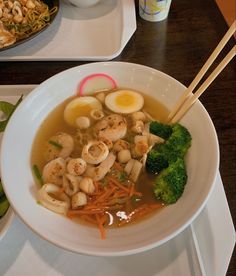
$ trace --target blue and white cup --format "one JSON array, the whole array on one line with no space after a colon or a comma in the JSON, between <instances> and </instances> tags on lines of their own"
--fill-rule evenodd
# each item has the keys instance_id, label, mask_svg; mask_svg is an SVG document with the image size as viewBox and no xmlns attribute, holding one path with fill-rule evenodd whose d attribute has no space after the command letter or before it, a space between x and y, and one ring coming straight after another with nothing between
<instances>
[{"instance_id":1,"label":"blue and white cup","mask_svg":"<svg viewBox=\"0 0 236 276\"><path fill-rule=\"evenodd\" d=\"M152 21L153 22L165 20L168 16L171 3L172 0L139 0L139 15L144 19L148 21Z\"/></svg>"}]
</instances>

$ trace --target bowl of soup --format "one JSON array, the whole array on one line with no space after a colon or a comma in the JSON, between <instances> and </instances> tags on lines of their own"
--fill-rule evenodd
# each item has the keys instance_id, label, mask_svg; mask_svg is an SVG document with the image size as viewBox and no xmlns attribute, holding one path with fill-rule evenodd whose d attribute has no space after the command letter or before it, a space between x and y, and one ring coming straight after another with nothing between
<instances>
[{"instance_id":1,"label":"bowl of soup","mask_svg":"<svg viewBox=\"0 0 236 276\"><path fill-rule=\"evenodd\" d=\"M198 101L178 123L169 124L167 120L169 112L186 88L175 79L157 70L142 65L120 62L100 62L75 67L57 74L41 84L24 99L9 121L3 137L1 153L1 172L4 189L12 207L26 225L43 238L56 245L68 250L79 253L100 256L119 256L138 253L160 245L169 240L185 229L196 217L204 207L212 191L219 164L219 153L217 137L213 123L203 105Z\"/></svg>"}]
</instances>

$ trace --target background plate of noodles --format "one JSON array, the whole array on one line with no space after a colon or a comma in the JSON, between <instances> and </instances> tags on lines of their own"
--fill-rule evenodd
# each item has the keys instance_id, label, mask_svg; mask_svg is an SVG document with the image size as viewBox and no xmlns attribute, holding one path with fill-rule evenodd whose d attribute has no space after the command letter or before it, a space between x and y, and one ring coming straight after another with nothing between
<instances>
[{"instance_id":1,"label":"background plate of noodles","mask_svg":"<svg viewBox=\"0 0 236 276\"><path fill-rule=\"evenodd\" d=\"M40 33L48 27L52 22L56 16L58 12L59 8L59 0L0 0L0 51L2 51L16 46L27 41Z\"/></svg>"}]
</instances>

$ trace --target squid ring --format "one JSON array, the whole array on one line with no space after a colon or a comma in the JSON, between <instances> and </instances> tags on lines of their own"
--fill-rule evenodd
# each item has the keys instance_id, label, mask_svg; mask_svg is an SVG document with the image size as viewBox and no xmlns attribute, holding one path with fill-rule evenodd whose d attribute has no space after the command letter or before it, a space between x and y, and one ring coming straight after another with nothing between
<instances>
[{"instance_id":1,"label":"squid ring","mask_svg":"<svg viewBox=\"0 0 236 276\"><path fill-rule=\"evenodd\" d=\"M70 201L68 196L65 193L61 192L61 188L54 184L48 183L46 184L44 184L40 189L38 195L40 204L41 204L48 209L54 212L61 214L66 214L68 209L70 205ZM60 199L57 199L50 195L51 194L55 194L56 195L58 193L60 192Z\"/></svg>"},{"instance_id":2,"label":"squid ring","mask_svg":"<svg viewBox=\"0 0 236 276\"><path fill-rule=\"evenodd\" d=\"M98 164L105 160L109 153L109 151L108 147L104 142L100 141L89 141L88 144L83 147L82 153L82 157L87 163L92 164Z\"/></svg>"}]
</instances>

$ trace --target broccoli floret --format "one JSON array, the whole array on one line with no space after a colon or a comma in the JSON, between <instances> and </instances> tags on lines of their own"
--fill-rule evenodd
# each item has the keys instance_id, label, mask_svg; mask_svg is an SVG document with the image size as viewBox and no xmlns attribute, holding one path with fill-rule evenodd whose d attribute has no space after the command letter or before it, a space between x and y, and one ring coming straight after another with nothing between
<instances>
[{"instance_id":1,"label":"broccoli floret","mask_svg":"<svg viewBox=\"0 0 236 276\"><path fill-rule=\"evenodd\" d=\"M148 172L156 174L156 173L160 173L163 169L168 167L168 165L176 161L179 157L183 158L191 144L191 136L186 128L179 124L175 124L171 126L172 132L172 133L168 140L163 144L156 144L149 152L147 156L146 167Z\"/></svg>"},{"instance_id":2,"label":"broccoli floret","mask_svg":"<svg viewBox=\"0 0 236 276\"><path fill-rule=\"evenodd\" d=\"M160 173L163 169L168 167L169 164L165 156L166 155L164 155L154 148L150 150L147 156L146 164L146 168L149 173L151 173L155 174Z\"/></svg>"},{"instance_id":3,"label":"broccoli floret","mask_svg":"<svg viewBox=\"0 0 236 276\"><path fill-rule=\"evenodd\" d=\"M156 144L149 152L147 156L146 167L148 172L157 173L158 175L155 180L154 189L154 193L157 199L162 200L164 203L169 204L175 203L180 197L182 194L187 181L187 177L184 159L183 159L188 150L191 145L191 141L192 139L190 134L186 128L179 124L174 124L165 128L167 129L171 128L171 134L164 131L164 135L157 132L153 133L163 138L168 136L168 139L162 144ZM164 125L156 122L152 122L153 125L152 130L160 128L165 130ZM151 125L149 130L151 131Z\"/></svg>"},{"instance_id":4,"label":"broccoli floret","mask_svg":"<svg viewBox=\"0 0 236 276\"><path fill-rule=\"evenodd\" d=\"M188 130L183 126L179 124L176 124L172 125L172 133L168 140L166 141L165 146L165 151L170 152L172 152L172 157L175 152L176 156L184 157L182 156L184 156L191 145L191 136Z\"/></svg>"},{"instance_id":5,"label":"broccoli floret","mask_svg":"<svg viewBox=\"0 0 236 276\"><path fill-rule=\"evenodd\" d=\"M184 190L187 181L187 177L185 165L184 161L182 158L178 158L175 162L172 163L158 175L155 181L154 188L154 193L157 199L161 200L165 203L168 204L172 204L176 202L181 196Z\"/></svg>"},{"instance_id":6,"label":"broccoli floret","mask_svg":"<svg viewBox=\"0 0 236 276\"><path fill-rule=\"evenodd\" d=\"M166 140L167 139L169 138L172 133L172 129L170 125L164 124L161 123L156 121L152 121L150 124L149 129L151 133L160 137Z\"/></svg>"},{"instance_id":7,"label":"broccoli floret","mask_svg":"<svg viewBox=\"0 0 236 276\"><path fill-rule=\"evenodd\" d=\"M170 126L164 125L160 123L156 122L152 122L150 126L150 132L159 136L167 140L162 144L156 144L147 155L146 167L148 172L155 173L159 173L155 180L154 191L156 197L161 200L167 204L171 204L176 202L182 194L184 190L185 185L187 181L187 177L184 159L183 159L188 150L191 145L191 136L186 128L179 124L174 124ZM170 133L169 128L172 128Z\"/></svg>"}]
</instances>

